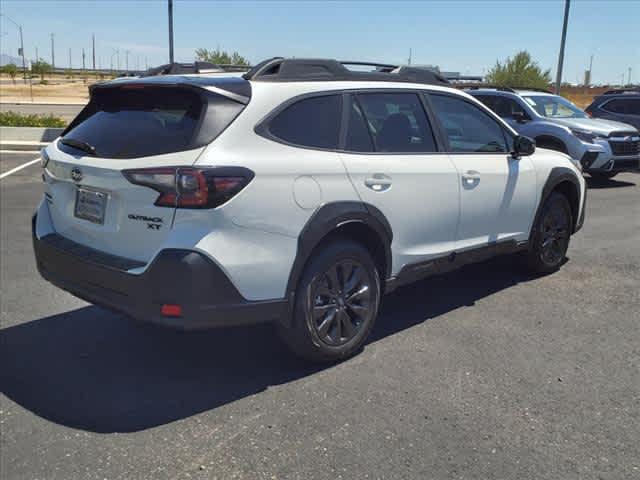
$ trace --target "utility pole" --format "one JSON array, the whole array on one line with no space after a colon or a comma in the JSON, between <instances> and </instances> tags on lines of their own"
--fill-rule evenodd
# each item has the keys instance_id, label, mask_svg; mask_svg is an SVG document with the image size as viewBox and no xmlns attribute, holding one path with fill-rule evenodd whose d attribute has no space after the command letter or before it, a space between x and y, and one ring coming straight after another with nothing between
<instances>
[{"instance_id":1,"label":"utility pole","mask_svg":"<svg viewBox=\"0 0 640 480\"><path fill-rule=\"evenodd\" d=\"M129 71L128 58L130 52L131 51L127 50L125 52L125 61L126 69L127 73Z\"/></svg>"},{"instance_id":2,"label":"utility pole","mask_svg":"<svg viewBox=\"0 0 640 480\"><path fill-rule=\"evenodd\" d=\"M168 0L168 10L169 32L169 61L172 65L174 62L174 53L173 30L173 0Z\"/></svg>"},{"instance_id":3,"label":"utility pole","mask_svg":"<svg viewBox=\"0 0 640 480\"><path fill-rule=\"evenodd\" d=\"M38 51L38 47L35 47L35 52L36 62L39 61Z\"/></svg>"},{"instance_id":4,"label":"utility pole","mask_svg":"<svg viewBox=\"0 0 640 480\"><path fill-rule=\"evenodd\" d=\"M562 33L560 49L558 61L557 75L556 76L555 93L559 94L561 85L564 57L566 37L567 28L570 5L570 0L565 0L565 5L563 26Z\"/></svg>"},{"instance_id":5,"label":"utility pole","mask_svg":"<svg viewBox=\"0 0 640 480\"><path fill-rule=\"evenodd\" d=\"M95 47L95 34L92 34L92 61L93 69L95 72L96 68Z\"/></svg>"},{"instance_id":6,"label":"utility pole","mask_svg":"<svg viewBox=\"0 0 640 480\"><path fill-rule=\"evenodd\" d=\"M50 34L51 38L51 63L52 71L55 67L55 63L54 48L54 34L52 33Z\"/></svg>"},{"instance_id":7,"label":"utility pole","mask_svg":"<svg viewBox=\"0 0 640 480\"><path fill-rule=\"evenodd\" d=\"M17 27L19 32L20 42L19 54L22 58L23 79L25 84L27 83L26 65L24 51L23 35L22 26L6 15L2 14L2 15Z\"/></svg>"},{"instance_id":8,"label":"utility pole","mask_svg":"<svg viewBox=\"0 0 640 480\"><path fill-rule=\"evenodd\" d=\"M72 50L73 49L69 48L69 69L73 68L72 67Z\"/></svg>"},{"instance_id":9,"label":"utility pole","mask_svg":"<svg viewBox=\"0 0 640 480\"><path fill-rule=\"evenodd\" d=\"M630 67L628 67L628 81L627 83L630 87L631 85L631 76L632 68Z\"/></svg>"},{"instance_id":10,"label":"utility pole","mask_svg":"<svg viewBox=\"0 0 640 480\"><path fill-rule=\"evenodd\" d=\"M410 48L409 50L408 65L411 65L412 57L412 49Z\"/></svg>"}]
</instances>

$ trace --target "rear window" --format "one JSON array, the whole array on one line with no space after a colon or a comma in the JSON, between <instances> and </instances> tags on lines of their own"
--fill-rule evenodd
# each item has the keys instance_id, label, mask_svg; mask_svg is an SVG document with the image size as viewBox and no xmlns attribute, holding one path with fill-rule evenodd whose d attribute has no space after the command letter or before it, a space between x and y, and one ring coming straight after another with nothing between
<instances>
[{"instance_id":1,"label":"rear window","mask_svg":"<svg viewBox=\"0 0 640 480\"><path fill-rule=\"evenodd\" d=\"M244 106L213 93L211 101L195 92L187 89L147 86L134 88L104 88L95 91L89 104L64 134L63 138L87 144L94 148L97 156L107 158L133 158L164 154L197 148L213 140L237 115ZM59 143L59 148L73 154L80 153L73 147Z\"/></svg>"},{"instance_id":2,"label":"rear window","mask_svg":"<svg viewBox=\"0 0 640 480\"><path fill-rule=\"evenodd\" d=\"M340 127L341 103L341 95L329 95L308 98L298 101L287 107L271 120L268 127L270 134L288 143L306 147L332 149L337 149Z\"/></svg>"}]
</instances>

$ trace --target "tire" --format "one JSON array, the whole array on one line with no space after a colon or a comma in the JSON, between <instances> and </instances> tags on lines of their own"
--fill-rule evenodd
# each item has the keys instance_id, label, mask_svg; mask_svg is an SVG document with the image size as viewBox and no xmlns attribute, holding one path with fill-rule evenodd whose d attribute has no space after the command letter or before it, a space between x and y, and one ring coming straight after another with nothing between
<instances>
[{"instance_id":1,"label":"tire","mask_svg":"<svg viewBox=\"0 0 640 480\"><path fill-rule=\"evenodd\" d=\"M377 317L381 294L381 289L379 273L371 256L365 248L353 241L341 239L331 242L313 254L312 258L305 268L296 290L294 311L290 327L278 324L278 333L291 350L300 357L317 362L335 362L348 358L361 349L368 337Z\"/></svg>"},{"instance_id":2,"label":"tire","mask_svg":"<svg viewBox=\"0 0 640 480\"><path fill-rule=\"evenodd\" d=\"M593 179L595 180L604 182L605 181L611 179L616 176L618 172L588 172Z\"/></svg>"},{"instance_id":3,"label":"tire","mask_svg":"<svg viewBox=\"0 0 640 480\"><path fill-rule=\"evenodd\" d=\"M534 226L531 236L529 248L526 254L527 266L536 273L550 273L557 270L565 261L573 223L571 209L567 197L561 193L553 192L546 200L542 208L541 213Z\"/></svg>"}]
</instances>

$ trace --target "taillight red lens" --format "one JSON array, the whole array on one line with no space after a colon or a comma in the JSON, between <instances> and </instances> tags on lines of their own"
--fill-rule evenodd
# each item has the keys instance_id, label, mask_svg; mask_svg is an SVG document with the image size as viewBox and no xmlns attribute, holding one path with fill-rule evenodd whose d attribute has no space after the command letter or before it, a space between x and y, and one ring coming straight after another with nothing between
<instances>
[{"instance_id":1,"label":"taillight red lens","mask_svg":"<svg viewBox=\"0 0 640 480\"><path fill-rule=\"evenodd\" d=\"M182 167L138 169L123 170L124 177L132 183L152 188L160 193L154 204L158 206L180 208L214 208L226 202L240 191L250 182L254 175L251 170L241 167L226 167L204 168Z\"/></svg>"}]
</instances>

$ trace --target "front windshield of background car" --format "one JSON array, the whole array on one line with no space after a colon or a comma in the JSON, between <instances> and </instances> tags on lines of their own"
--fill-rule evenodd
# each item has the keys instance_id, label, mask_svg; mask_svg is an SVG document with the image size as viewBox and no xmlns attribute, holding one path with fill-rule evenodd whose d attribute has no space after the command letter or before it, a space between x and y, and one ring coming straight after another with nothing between
<instances>
[{"instance_id":1,"label":"front windshield of background car","mask_svg":"<svg viewBox=\"0 0 640 480\"><path fill-rule=\"evenodd\" d=\"M561 97L549 95L535 95L533 96L524 96L525 101L541 116L549 118L587 118L587 115L580 109L569 101Z\"/></svg>"}]
</instances>

